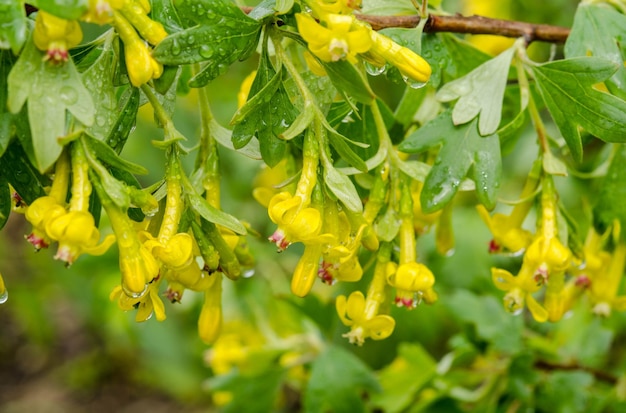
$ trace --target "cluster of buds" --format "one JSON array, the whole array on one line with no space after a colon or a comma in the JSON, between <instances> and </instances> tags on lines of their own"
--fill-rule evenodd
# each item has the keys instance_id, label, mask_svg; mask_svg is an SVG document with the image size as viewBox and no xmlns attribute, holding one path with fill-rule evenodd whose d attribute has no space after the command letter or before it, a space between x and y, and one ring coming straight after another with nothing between
<instances>
[{"instance_id":1,"label":"cluster of buds","mask_svg":"<svg viewBox=\"0 0 626 413\"><path fill-rule=\"evenodd\" d=\"M89 168L85 153L85 149L80 141L74 141L62 154L56 164L54 179L48 195L38 198L25 208L26 219L32 224L32 232L26 237L36 250L49 247L53 242L59 242L55 259L62 260L69 266L82 254L101 255L116 241L114 235L108 235L100 242L100 233L96 226L94 217L89 211L89 206L92 186L88 176ZM66 200L71 176L71 197L68 205Z\"/></svg>"},{"instance_id":2,"label":"cluster of buds","mask_svg":"<svg viewBox=\"0 0 626 413\"><path fill-rule=\"evenodd\" d=\"M619 238L619 223L615 224L612 230L614 234L614 249L612 254L606 251L608 235L600 236L594 228L590 229L580 258L576 256L568 247L559 235L557 196L552 177L533 170L529 176L522 194L522 201L516 205L510 215L496 214L491 217L483 207L479 207L479 213L493 234L489 249L491 253L505 252L523 255L522 265L516 277L504 269L492 268L492 279L497 288L506 292L504 299L505 308L510 312L520 313L526 305L536 322L559 321L566 312L570 310L576 299L586 293L590 300L595 314L608 316L612 310L621 311L626 310L626 297L618 297L618 288L622 277L626 256L626 246ZM534 202L531 195L539 189L541 193L538 209L537 230L535 235L521 227Z\"/></svg>"},{"instance_id":3,"label":"cluster of buds","mask_svg":"<svg viewBox=\"0 0 626 413\"><path fill-rule=\"evenodd\" d=\"M151 46L155 46L166 37L167 33L161 24L151 19L148 15L150 11L150 3L146 0L90 0L88 10L78 19L83 21L100 24L109 24L114 27L123 43L126 67L131 84L137 87L153 79L160 78L164 67L151 56ZM33 36L33 40L38 49L45 52L44 59L61 65L69 59L69 49L78 45L82 39L82 32L78 20L67 20L41 10L37 14Z\"/></svg>"}]
</instances>

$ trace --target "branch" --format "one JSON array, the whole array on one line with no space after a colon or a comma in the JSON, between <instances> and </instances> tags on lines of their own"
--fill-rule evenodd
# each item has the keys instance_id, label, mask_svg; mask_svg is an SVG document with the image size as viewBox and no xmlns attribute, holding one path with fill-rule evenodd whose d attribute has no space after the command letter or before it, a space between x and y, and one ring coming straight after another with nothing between
<instances>
[{"instance_id":1,"label":"branch","mask_svg":"<svg viewBox=\"0 0 626 413\"><path fill-rule=\"evenodd\" d=\"M524 37L528 45L535 40L554 43L564 43L571 30L565 27L489 18L475 15L467 17L459 15L447 16L429 15L424 31L428 33L445 32L464 34L489 34L515 38ZM415 28L421 19L418 15L404 16L379 16L356 13L356 17L360 20L369 23L374 30L396 27L405 28ZM241 7L245 13L249 13L254 7Z\"/></svg>"},{"instance_id":2,"label":"branch","mask_svg":"<svg viewBox=\"0 0 626 413\"><path fill-rule=\"evenodd\" d=\"M555 364L545 361L541 360L537 360L534 364L536 368L547 371L563 370L570 371L575 371L580 370L585 371L591 374L598 380L603 381L612 385L617 384L618 378L611 374L605 371L583 366L578 365L577 363L573 364Z\"/></svg>"},{"instance_id":3,"label":"branch","mask_svg":"<svg viewBox=\"0 0 626 413\"><path fill-rule=\"evenodd\" d=\"M489 18L480 16L471 16L467 17L459 15L447 16L429 15L424 31L428 33L441 32L472 34L489 34L507 37L524 37L528 44L534 41L541 41L555 43L565 43L570 31L568 28L548 25ZM376 30L393 27L411 28L416 27L420 20L419 16L415 15L407 16L380 16L357 14L357 18L368 23Z\"/></svg>"}]
</instances>

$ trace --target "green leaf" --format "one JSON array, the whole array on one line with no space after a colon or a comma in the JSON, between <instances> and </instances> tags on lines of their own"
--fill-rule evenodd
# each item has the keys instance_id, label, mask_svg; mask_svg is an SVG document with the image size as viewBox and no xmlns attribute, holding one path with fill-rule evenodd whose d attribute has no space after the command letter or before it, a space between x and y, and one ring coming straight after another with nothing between
<instances>
[{"instance_id":1,"label":"green leaf","mask_svg":"<svg viewBox=\"0 0 626 413\"><path fill-rule=\"evenodd\" d=\"M0 0L0 49L6 49L11 48L12 52L17 55L27 38L27 22L24 5L21 1L7 0Z\"/></svg>"},{"instance_id":2,"label":"green leaf","mask_svg":"<svg viewBox=\"0 0 626 413\"><path fill-rule=\"evenodd\" d=\"M119 154L123 148L131 131L135 126L137 114L139 108L140 98L139 88L131 87L125 91L120 99L118 106L119 115L106 140L106 144L112 148L115 152Z\"/></svg>"},{"instance_id":3,"label":"green leaf","mask_svg":"<svg viewBox=\"0 0 626 413\"><path fill-rule=\"evenodd\" d=\"M351 180L345 175L333 167L329 162L324 165L324 181L329 190L341 201L348 210L357 213L361 213L363 210L363 204L355 187Z\"/></svg>"},{"instance_id":4,"label":"green leaf","mask_svg":"<svg viewBox=\"0 0 626 413\"><path fill-rule=\"evenodd\" d=\"M58 17L70 20L75 20L82 16L87 11L88 5L88 0L33 0L28 3L38 8Z\"/></svg>"},{"instance_id":5,"label":"green leaf","mask_svg":"<svg viewBox=\"0 0 626 413\"><path fill-rule=\"evenodd\" d=\"M84 141L95 156L101 161L110 167L126 171L132 174L144 175L148 174L148 170L141 165L129 161L122 158L108 145L88 135L84 135Z\"/></svg>"},{"instance_id":6,"label":"green leaf","mask_svg":"<svg viewBox=\"0 0 626 413\"><path fill-rule=\"evenodd\" d=\"M365 412L365 406L362 397L362 391L378 391L380 386L372 372L364 363L351 353L337 346L328 345L312 364L309 382L304 394L304 413L314 413L331 411L335 413L352 413Z\"/></svg>"},{"instance_id":7,"label":"green leaf","mask_svg":"<svg viewBox=\"0 0 626 413\"><path fill-rule=\"evenodd\" d=\"M366 173L368 172L368 168L364 160L358 156L350 146L351 141L333 129L329 129L328 132L329 141L331 145L337 152L343 160L360 171Z\"/></svg>"},{"instance_id":8,"label":"green leaf","mask_svg":"<svg viewBox=\"0 0 626 413\"><path fill-rule=\"evenodd\" d=\"M50 62L43 60L44 54L36 48L33 42L29 40L9 75L8 102L9 110L14 114L19 112L24 104L28 99L28 114L37 168L42 172L46 171L56 160L61 152L62 148L57 139L66 135L66 111L68 111L86 126L92 125L94 120L94 105L88 91L82 83L79 75L71 59L61 65L55 65Z\"/></svg>"},{"instance_id":9,"label":"green leaf","mask_svg":"<svg viewBox=\"0 0 626 413\"><path fill-rule=\"evenodd\" d=\"M551 115L568 145L573 157L580 162L582 158L582 145L579 126L600 139L609 142L626 142L626 136L623 132L626 128L626 101L612 95L596 90L592 86L611 77L618 70L618 65L605 59L590 57L581 57L547 63L533 67L533 72L540 92Z\"/></svg>"},{"instance_id":10,"label":"green leaf","mask_svg":"<svg viewBox=\"0 0 626 413\"><path fill-rule=\"evenodd\" d=\"M398 348L398 356L379 373L379 380L382 387L382 392L372 395L372 404L387 413L394 413L402 411L411 404L417 392L437 375L437 363L429 353L419 344L401 343Z\"/></svg>"},{"instance_id":11,"label":"green leaf","mask_svg":"<svg viewBox=\"0 0 626 413\"><path fill-rule=\"evenodd\" d=\"M11 195L9 187L9 183L4 175L0 175L0 229L2 229L5 225L8 220L12 207Z\"/></svg>"},{"instance_id":12,"label":"green leaf","mask_svg":"<svg viewBox=\"0 0 626 413\"><path fill-rule=\"evenodd\" d=\"M326 62L320 61L327 73L334 86L340 91L352 97L360 103L369 104L374 101L375 95L369 85L367 79L362 72L356 69L351 63L346 60L340 60L336 62Z\"/></svg>"},{"instance_id":13,"label":"green leaf","mask_svg":"<svg viewBox=\"0 0 626 413\"><path fill-rule=\"evenodd\" d=\"M266 45L264 46L256 76L251 86L249 100L235 114L231 122L234 126L232 136L234 148L240 148L246 145L254 135L258 138L262 157L266 164L273 168L283 157L286 149L286 141L282 135L296 122L297 112L282 83L283 70L279 67L277 72L272 65Z\"/></svg>"},{"instance_id":14,"label":"green leaf","mask_svg":"<svg viewBox=\"0 0 626 413\"><path fill-rule=\"evenodd\" d=\"M597 229L601 233L613 225L614 220L618 220L622 228L626 228L626 205L623 201L626 197L626 170L626 144L615 145L613 156L608 170L600 188L599 194L596 198L597 202L593 210L594 224ZM626 240L626 231L622 230L621 233L622 238Z\"/></svg>"},{"instance_id":15,"label":"green leaf","mask_svg":"<svg viewBox=\"0 0 626 413\"><path fill-rule=\"evenodd\" d=\"M624 99L626 95L626 69L623 65L624 59L620 49L620 43L623 42L624 30L626 26L626 17L610 6L590 3L579 3L571 31L566 43L564 51L567 58L593 56L607 59L616 64L619 68L615 74L606 82L607 88L613 93Z\"/></svg>"},{"instance_id":16,"label":"green leaf","mask_svg":"<svg viewBox=\"0 0 626 413\"><path fill-rule=\"evenodd\" d=\"M223 211L217 209L210 205L203 197L199 195L190 183L185 179L183 184L186 198L190 207L201 216L208 221L217 225L220 225L233 231L238 234L242 235L246 233L246 229L238 219Z\"/></svg>"},{"instance_id":17,"label":"green leaf","mask_svg":"<svg viewBox=\"0 0 626 413\"><path fill-rule=\"evenodd\" d=\"M177 11L173 4L173 0L161 0L151 2L151 10L150 17L154 20L160 22L164 27L167 33L171 34L180 31L183 26Z\"/></svg>"},{"instance_id":18,"label":"green leaf","mask_svg":"<svg viewBox=\"0 0 626 413\"><path fill-rule=\"evenodd\" d=\"M275 411L275 406L284 377L285 371L279 368L275 367L268 370L264 370L261 374L253 375L246 375L235 370L229 374L213 377L207 383L210 389L233 393L232 401L219 410L225 413L238 413L242 412L257 413L263 413Z\"/></svg>"},{"instance_id":19,"label":"green leaf","mask_svg":"<svg viewBox=\"0 0 626 413\"><path fill-rule=\"evenodd\" d=\"M363 0L361 12L365 14L380 15L412 15L416 14L416 10L414 4L409 0Z\"/></svg>"},{"instance_id":20,"label":"green leaf","mask_svg":"<svg viewBox=\"0 0 626 413\"><path fill-rule=\"evenodd\" d=\"M8 85L7 78L9 72L15 59L11 56L11 52L0 50L0 157L9 145L11 139L15 133L13 130L14 124L14 115L9 112L7 106Z\"/></svg>"},{"instance_id":21,"label":"green leaf","mask_svg":"<svg viewBox=\"0 0 626 413\"><path fill-rule=\"evenodd\" d=\"M447 299L447 305L454 315L456 317L465 322L473 324L479 337L493 345L494 350L502 352L506 354L514 354L522 350L523 346L522 338L523 328L523 320L519 317L513 317L505 311L502 303L497 301L493 296L477 296L468 291L460 290Z\"/></svg>"},{"instance_id":22,"label":"green leaf","mask_svg":"<svg viewBox=\"0 0 626 413\"><path fill-rule=\"evenodd\" d=\"M594 382L594 378L590 373L582 371L557 371L550 374L545 382L538 386L537 403L537 407L542 411L550 411L556 413L561 413L588 412L591 395L591 387Z\"/></svg>"},{"instance_id":23,"label":"green leaf","mask_svg":"<svg viewBox=\"0 0 626 413\"><path fill-rule=\"evenodd\" d=\"M24 200L26 204L30 204L36 199L46 194L44 186L49 185L48 179L41 175L32 165L23 149L17 141L13 141L0 159L0 170L4 176L20 196Z\"/></svg>"},{"instance_id":24,"label":"green leaf","mask_svg":"<svg viewBox=\"0 0 626 413\"><path fill-rule=\"evenodd\" d=\"M232 142L232 131L227 129L219 124L214 118L209 123L210 136L212 136L218 143L224 147L244 155L252 159L259 160L262 158L258 140L254 138L244 147L236 150Z\"/></svg>"},{"instance_id":25,"label":"green leaf","mask_svg":"<svg viewBox=\"0 0 626 413\"><path fill-rule=\"evenodd\" d=\"M206 62L201 72L189 81L191 87L202 87L225 71L230 64L238 60L244 60L253 52L257 45L262 26L259 22L247 16L234 4L225 0L207 1L186 1L178 2L177 7L181 16L195 22L194 26L170 35L161 42L153 51L153 55L159 62L169 65L178 65L202 62Z\"/></svg>"},{"instance_id":26,"label":"green leaf","mask_svg":"<svg viewBox=\"0 0 626 413\"><path fill-rule=\"evenodd\" d=\"M430 213L442 208L450 202L458 190L462 179L468 176L475 181L477 198L489 209L495 206L497 190L499 186L501 171L502 167L498 134L482 137L478 132L476 119L469 123L459 126L454 125L448 110L410 135L398 146L401 151L409 153L417 153L440 144L442 145L434 164L425 181L421 196L422 206L425 212Z\"/></svg>"},{"instance_id":27,"label":"green leaf","mask_svg":"<svg viewBox=\"0 0 626 413\"><path fill-rule=\"evenodd\" d=\"M478 128L481 135L492 135L498 128L502 115L502 103L511 61L515 50L515 46L506 50L496 57L479 66L465 76L450 82L441 87L437 94L437 99L443 102L459 99L452 113L452 119L455 125L464 124L479 116Z\"/></svg>"},{"instance_id":28,"label":"green leaf","mask_svg":"<svg viewBox=\"0 0 626 413\"><path fill-rule=\"evenodd\" d=\"M114 69L116 59L115 54L111 48L107 48L101 52L97 60L86 70L82 74L83 83L85 87L91 95L95 106L95 115L93 124L85 130L86 132L104 141L111 131L117 120L118 116L125 116L118 112L115 88L110 78L110 76Z\"/></svg>"}]
</instances>

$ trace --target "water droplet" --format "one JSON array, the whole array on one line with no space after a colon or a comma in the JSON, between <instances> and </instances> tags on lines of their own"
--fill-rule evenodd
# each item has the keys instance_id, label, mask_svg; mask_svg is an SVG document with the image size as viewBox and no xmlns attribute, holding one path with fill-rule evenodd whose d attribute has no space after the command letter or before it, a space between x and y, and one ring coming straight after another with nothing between
<instances>
[{"instance_id":1,"label":"water droplet","mask_svg":"<svg viewBox=\"0 0 626 413\"><path fill-rule=\"evenodd\" d=\"M424 87L427 83L428 82L423 82L411 79L405 76L403 76L403 79L404 81L410 88L417 89Z\"/></svg>"},{"instance_id":2,"label":"water droplet","mask_svg":"<svg viewBox=\"0 0 626 413\"><path fill-rule=\"evenodd\" d=\"M241 276L244 278L250 278L255 275L255 271L252 267L251 269L247 269L243 271Z\"/></svg>"},{"instance_id":3,"label":"water droplet","mask_svg":"<svg viewBox=\"0 0 626 413\"><path fill-rule=\"evenodd\" d=\"M143 291L139 293L133 292L128 289L125 285L123 281L121 285L123 291L128 297L133 298L139 298L143 296L148 290L148 284L145 285Z\"/></svg>"},{"instance_id":4,"label":"water droplet","mask_svg":"<svg viewBox=\"0 0 626 413\"><path fill-rule=\"evenodd\" d=\"M196 13L199 17L200 16L204 15L206 11L205 10L204 8L200 3L197 7Z\"/></svg>"},{"instance_id":5,"label":"water droplet","mask_svg":"<svg viewBox=\"0 0 626 413\"><path fill-rule=\"evenodd\" d=\"M63 103L67 105L73 105L78 99L78 95L76 91L73 87L69 86L65 86L63 87L62 87L59 93L60 93L60 98Z\"/></svg>"},{"instance_id":6,"label":"water droplet","mask_svg":"<svg viewBox=\"0 0 626 413\"><path fill-rule=\"evenodd\" d=\"M170 51L172 55L179 55L181 52L181 48L179 43L177 39L173 39Z\"/></svg>"},{"instance_id":7,"label":"water droplet","mask_svg":"<svg viewBox=\"0 0 626 413\"><path fill-rule=\"evenodd\" d=\"M282 119L280 125L282 127L286 129L291 125L284 119Z\"/></svg>"},{"instance_id":8,"label":"water droplet","mask_svg":"<svg viewBox=\"0 0 626 413\"><path fill-rule=\"evenodd\" d=\"M97 115L95 121L97 126L102 127L105 125L106 121L105 117L101 115Z\"/></svg>"},{"instance_id":9,"label":"water droplet","mask_svg":"<svg viewBox=\"0 0 626 413\"><path fill-rule=\"evenodd\" d=\"M227 52L224 48L220 47L219 49L218 47L218 51L219 55L224 56L226 56Z\"/></svg>"},{"instance_id":10,"label":"water droplet","mask_svg":"<svg viewBox=\"0 0 626 413\"><path fill-rule=\"evenodd\" d=\"M204 58L208 59L212 58L214 53L212 48L206 44L202 44L199 50L199 54Z\"/></svg>"},{"instance_id":11,"label":"water droplet","mask_svg":"<svg viewBox=\"0 0 626 413\"><path fill-rule=\"evenodd\" d=\"M8 290L7 292L6 288L2 294L0 294L0 304L4 304L8 299Z\"/></svg>"},{"instance_id":12,"label":"water droplet","mask_svg":"<svg viewBox=\"0 0 626 413\"><path fill-rule=\"evenodd\" d=\"M450 257L455 254L455 249L453 248L451 248L441 254L445 257Z\"/></svg>"},{"instance_id":13,"label":"water droplet","mask_svg":"<svg viewBox=\"0 0 626 413\"><path fill-rule=\"evenodd\" d=\"M193 35L189 35L186 40L188 45L193 45L195 42L195 37Z\"/></svg>"},{"instance_id":14,"label":"water droplet","mask_svg":"<svg viewBox=\"0 0 626 413\"><path fill-rule=\"evenodd\" d=\"M365 69L368 74L372 76L376 76L380 75L385 72L386 68L386 65L381 66L379 67L373 64L366 61L365 60L364 65Z\"/></svg>"}]
</instances>

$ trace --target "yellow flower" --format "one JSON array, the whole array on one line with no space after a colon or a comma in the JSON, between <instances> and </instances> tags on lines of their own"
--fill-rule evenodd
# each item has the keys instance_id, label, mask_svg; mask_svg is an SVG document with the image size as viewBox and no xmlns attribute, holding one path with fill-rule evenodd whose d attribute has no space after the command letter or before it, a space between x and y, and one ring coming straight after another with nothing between
<instances>
[{"instance_id":1,"label":"yellow flower","mask_svg":"<svg viewBox=\"0 0 626 413\"><path fill-rule=\"evenodd\" d=\"M540 322L545 322L548 318L548 311L538 303L532 294L540 289L542 285L541 282L537 282L533 270L525 261L517 277L513 276L510 272L497 268L492 268L492 279L496 287L501 290L507 292L504 298L505 309L510 312L517 313L521 311L526 305L535 319Z\"/></svg>"},{"instance_id":2,"label":"yellow flower","mask_svg":"<svg viewBox=\"0 0 626 413\"><path fill-rule=\"evenodd\" d=\"M215 342L218 338L222 329L222 272L216 272L211 277L212 283L204 293L204 301L198 321L198 334L201 340L207 344Z\"/></svg>"},{"instance_id":3,"label":"yellow flower","mask_svg":"<svg viewBox=\"0 0 626 413\"><path fill-rule=\"evenodd\" d=\"M532 234L521 227L523 217L519 218L514 212L509 216L498 213L491 216L487 210L483 205L477 205L477 211L493 235L493 239L490 244L489 251L492 253L501 251L502 248L512 253L517 253L525 250L532 241Z\"/></svg>"},{"instance_id":4,"label":"yellow flower","mask_svg":"<svg viewBox=\"0 0 626 413\"><path fill-rule=\"evenodd\" d=\"M593 304L593 312L598 315L609 316L613 310L618 311L626 311L626 295L619 297L619 287L622 281L624 269L624 265L626 261L626 244L620 241L612 255L609 266L605 271L599 272L592 278L589 290L590 297Z\"/></svg>"},{"instance_id":5,"label":"yellow flower","mask_svg":"<svg viewBox=\"0 0 626 413\"><path fill-rule=\"evenodd\" d=\"M8 298L8 293L6 289L4 281L2 276L0 273L0 304L1 304L5 303Z\"/></svg>"},{"instance_id":6,"label":"yellow flower","mask_svg":"<svg viewBox=\"0 0 626 413\"><path fill-rule=\"evenodd\" d=\"M291 243L296 242L310 243L313 242L323 242L328 236L320 236L322 224L320 211L316 208L305 206L301 197L297 196L293 196L287 192L282 192L272 197L268 209L269 215L272 221L278 225L278 228L269 240L276 244L279 251L286 249Z\"/></svg>"},{"instance_id":7,"label":"yellow flower","mask_svg":"<svg viewBox=\"0 0 626 413\"><path fill-rule=\"evenodd\" d=\"M46 229L48 222L66 214L65 208L59 204L56 198L52 196L44 196L35 200L26 210L25 217L33 226L32 232L26 238L36 249L47 248L52 241L51 237L47 234Z\"/></svg>"},{"instance_id":8,"label":"yellow flower","mask_svg":"<svg viewBox=\"0 0 626 413\"><path fill-rule=\"evenodd\" d=\"M387 282L393 287L397 289L395 301L396 305L411 308L416 307L421 297L425 292L433 287L435 279L431 271L425 265L413 261L399 265L396 272L387 275Z\"/></svg>"},{"instance_id":9,"label":"yellow flower","mask_svg":"<svg viewBox=\"0 0 626 413\"><path fill-rule=\"evenodd\" d=\"M344 325L351 327L351 331L343 335L349 339L350 343L362 345L366 338L371 338L375 340L381 340L390 336L395 327L395 320L391 317L387 315L375 315L371 316L366 313L367 309L365 297L361 291L355 291L347 298L343 295L338 296L336 300L336 309L340 318Z\"/></svg>"},{"instance_id":10,"label":"yellow flower","mask_svg":"<svg viewBox=\"0 0 626 413\"><path fill-rule=\"evenodd\" d=\"M325 226L329 226L328 231L333 237L333 242L328 245L323 254L323 260L318 271L319 277L327 284L332 285L336 281L356 282L362 278L363 271L357 256L362 237L368 225L363 222L353 234L349 220L344 211L337 213L337 208L335 204L325 208ZM336 219L331 215L336 214Z\"/></svg>"},{"instance_id":11,"label":"yellow flower","mask_svg":"<svg viewBox=\"0 0 626 413\"><path fill-rule=\"evenodd\" d=\"M371 37L371 47L369 53L375 61L382 59L386 61L397 68L403 76L416 82L424 83L428 81L432 72L430 65L420 56L411 50L396 43L387 37L373 30L368 30Z\"/></svg>"},{"instance_id":12,"label":"yellow flower","mask_svg":"<svg viewBox=\"0 0 626 413\"><path fill-rule=\"evenodd\" d=\"M100 244L100 233L95 224L94 218L89 212L83 211L70 211L47 221L46 226L46 233L53 239L59 241L59 246L56 254L54 258L59 259L70 265L83 253L97 256L104 254L115 241L115 236L111 234L107 235Z\"/></svg>"},{"instance_id":13,"label":"yellow flower","mask_svg":"<svg viewBox=\"0 0 626 413\"><path fill-rule=\"evenodd\" d=\"M317 0L310 3L313 10L316 14L322 18L327 14L350 14L354 12L354 10L361 8L361 0Z\"/></svg>"},{"instance_id":14,"label":"yellow flower","mask_svg":"<svg viewBox=\"0 0 626 413\"><path fill-rule=\"evenodd\" d=\"M113 20L113 11L121 9L124 4L127 0L89 0L89 7L87 12L81 17L84 21L101 25L111 23Z\"/></svg>"},{"instance_id":15,"label":"yellow flower","mask_svg":"<svg viewBox=\"0 0 626 413\"><path fill-rule=\"evenodd\" d=\"M47 53L45 59L57 63L62 63L68 60L69 56L68 50L73 47L79 44L82 39L82 32L79 24L77 21L62 19L46 12L40 10L37 14L33 36L33 41L38 49Z\"/></svg>"},{"instance_id":16,"label":"yellow flower","mask_svg":"<svg viewBox=\"0 0 626 413\"><path fill-rule=\"evenodd\" d=\"M298 263L294 271L291 284L291 290L294 295L301 297L306 296L310 291L318 275L319 262L322 255L322 248L321 244L316 243L314 244L306 245L303 254Z\"/></svg>"},{"instance_id":17,"label":"yellow flower","mask_svg":"<svg viewBox=\"0 0 626 413\"><path fill-rule=\"evenodd\" d=\"M369 35L370 29L363 25L354 24L355 20L354 15L329 14L324 16L324 22L327 26L326 27L316 22L314 18L307 14L299 13L295 15L299 32L307 43L311 52L323 61L328 62L333 62L346 59L353 64L357 62L356 55L360 53L364 53L368 51L372 45L372 41Z\"/></svg>"},{"instance_id":18,"label":"yellow flower","mask_svg":"<svg viewBox=\"0 0 626 413\"><path fill-rule=\"evenodd\" d=\"M528 265L535 269L535 277L541 277L547 282L549 277L552 273L563 273L570 265L572 255L569 249L562 244L558 238L554 237L547 237L540 234L530 245L525 253L524 262L528 261Z\"/></svg>"},{"instance_id":19,"label":"yellow flower","mask_svg":"<svg viewBox=\"0 0 626 413\"><path fill-rule=\"evenodd\" d=\"M166 319L165 308L163 303L159 295L159 280L156 279L148 285L148 292L139 297L131 297L126 294L122 286L116 286L110 295L110 301L117 300L119 308L124 311L128 311L133 309L137 309L137 313L135 318L137 322L147 321L154 314L158 321L162 321Z\"/></svg>"}]
</instances>

